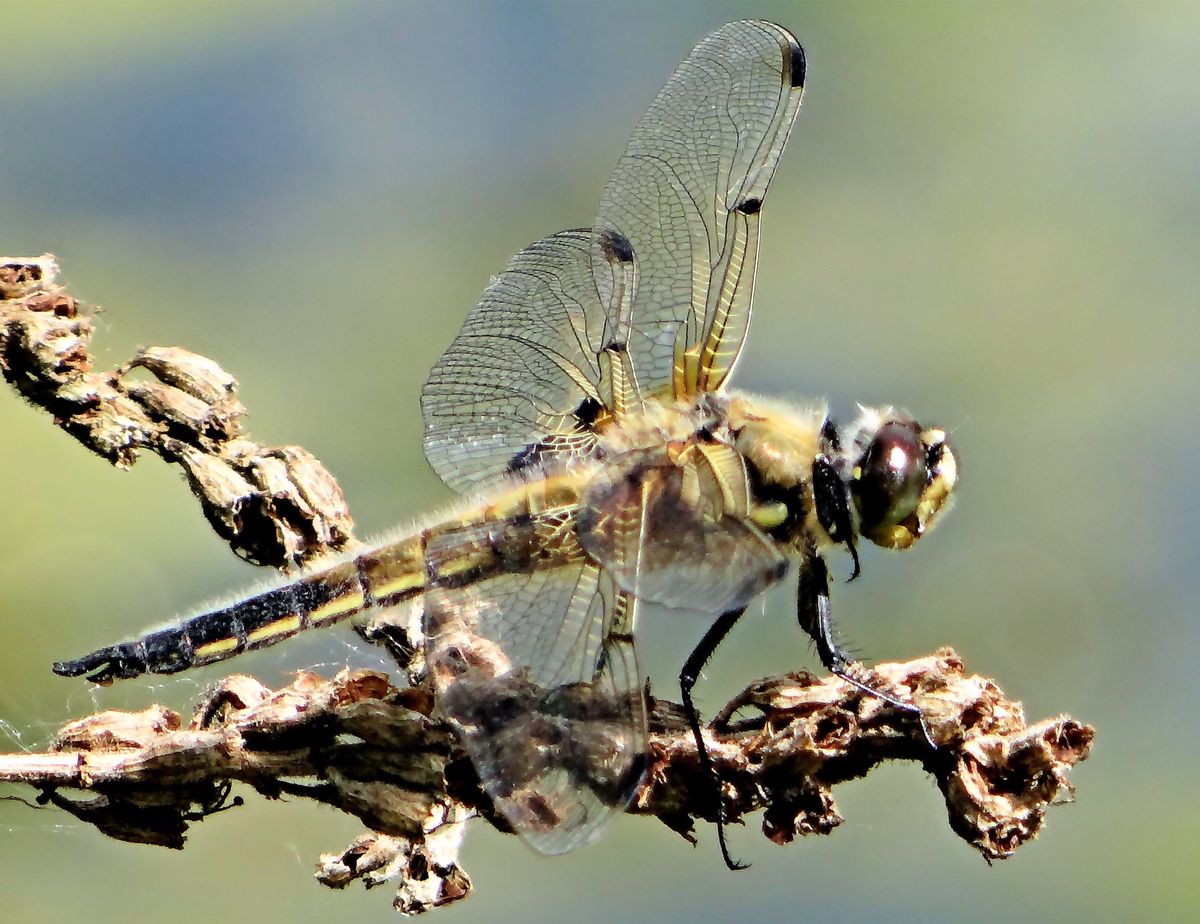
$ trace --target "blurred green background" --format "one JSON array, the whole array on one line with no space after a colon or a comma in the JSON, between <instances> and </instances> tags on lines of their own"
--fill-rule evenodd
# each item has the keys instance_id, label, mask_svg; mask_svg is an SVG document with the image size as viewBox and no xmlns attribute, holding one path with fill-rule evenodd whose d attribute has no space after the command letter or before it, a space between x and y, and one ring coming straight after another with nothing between
<instances>
[{"instance_id":1,"label":"blurred green background","mask_svg":"<svg viewBox=\"0 0 1200 924\"><path fill-rule=\"evenodd\" d=\"M756 319L738 385L782 395L826 394L843 417L859 402L893 402L952 429L965 468L958 507L942 528L910 554L866 553L863 580L836 591L836 615L848 639L873 659L905 659L950 644L1024 703L1031 720L1067 711L1099 728L1094 757L1076 770L1078 802L1055 810L1041 839L992 869L948 830L938 791L915 767L886 767L838 794L846 824L831 836L777 849L750 827L731 831L735 852L754 866L736 876L723 870L710 828L695 851L654 821L623 818L598 845L551 861L477 824L464 854L478 893L438 920L837 920L1190 919L1197 886L1197 566L1200 232L1200 6L1194 4L538 3L0 3L0 254L57 253L73 293L101 306L96 354L110 368L141 344L181 345L216 358L240 380L255 439L307 446L340 478L364 537L449 499L422 459L417 395L425 374L494 272L531 239L590 222L600 189L635 120L678 61L701 36L728 19L764 15L794 29L809 53L808 97L765 210ZM49 674L49 662L122 638L260 577L210 534L179 475L152 457L122 474L89 455L7 391L0 409L0 747L39 747L61 722L101 704L185 703L222 669L95 693ZM6 921L392 920L388 889L331 893L308 879L315 858L359 833L352 821L313 806L251 801L194 828L183 854L113 842L53 811L0 802L0 885ZM783 592L739 627L701 684L710 711L747 680L816 663ZM372 662L337 630L254 656L242 665L274 683L295 666ZM644 657L664 693L705 625L692 618L646 619Z\"/></svg>"}]
</instances>

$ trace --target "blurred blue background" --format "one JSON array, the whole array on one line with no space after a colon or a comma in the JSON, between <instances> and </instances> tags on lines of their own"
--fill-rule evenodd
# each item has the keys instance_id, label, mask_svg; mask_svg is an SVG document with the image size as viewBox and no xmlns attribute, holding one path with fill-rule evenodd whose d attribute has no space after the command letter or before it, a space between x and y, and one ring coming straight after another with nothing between
<instances>
[{"instance_id":1,"label":"blurred blue background","mask_svg":"<svg viewBox=\"0 0 1200 924\"><path fill-rule=\"evenodd\" d=\"M869 657L900 660L949 644L1023 703L1031 720L1067 711L1099 728L1095 756L1077 769L1078 802L1052 812L1043 838L991 869L948 830L939 793L916 767L889 766L838 792L846 824L830 837L774 848L752 826L731 833L749 872L726 874L708 828L695 851L653 820L623 818L598 845L551 861L478 824L464 853L478 893L437 919L467 921L746 920L947 921L1191 919L1197 886L1197 565L1200 230L1200 6L1191 4L525 3L25 3L0 1L0 254L57 253L73 293L103 307L95 353L110 368L141 344L181 345L216 358L240 380L255 439L307 446L334 471L366 537L449 499L422 459L417 395L425 374L494 272L531 239L590 222L599 192L637 117L690 46L725 20L772 17L798 33L810 61L807 98L765 210L755 322L737 385L784 396L827 395L843 417L859 402L893 402L952 429L965 468L958 507L940 530L910 554L867 553L862 581L836 591L836 616L849 639ZM150 457L124 474L91 457L8 392L0 399L0 747L39 747L61 722L101 704L185 703L222 669L94 694L49 674L49 662L119 639L261 577L211 535L178 473ZM359 826L317 806L251 801L195 827L183 854L111 842L55 812L0 802L0 879L8 921L391 920L389 889L332 893L308 880L316 856L349 843ZM783 592L738 628L701 685L709 711L751 678L816 664ZM334 668L352 655L348 630L258 654L241 665L273 683L305 663ZM645 620L644 658L664 694L704 624L680 616Z\"/></svg>"}]
</instances>

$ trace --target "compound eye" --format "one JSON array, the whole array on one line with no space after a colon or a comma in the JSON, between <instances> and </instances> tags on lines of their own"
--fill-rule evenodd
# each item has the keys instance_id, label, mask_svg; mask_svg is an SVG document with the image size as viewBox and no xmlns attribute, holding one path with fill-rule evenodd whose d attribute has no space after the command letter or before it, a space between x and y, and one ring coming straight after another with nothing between
<instances>
[{"instance_id":1,"label":"compound eye","mask_svg":"<svg viewBox=\"0 0 1200 924\"><path fill-rule=\"evenodd\" d=\"M905 523L915 514L928 480L926 452L917 424L911 422L889 421L881 426L854 471L853 492L861 520L860 528L863 534L878 544L893 548L904 548L914 540L917 524Z\"/></svg>"}]
</instances>

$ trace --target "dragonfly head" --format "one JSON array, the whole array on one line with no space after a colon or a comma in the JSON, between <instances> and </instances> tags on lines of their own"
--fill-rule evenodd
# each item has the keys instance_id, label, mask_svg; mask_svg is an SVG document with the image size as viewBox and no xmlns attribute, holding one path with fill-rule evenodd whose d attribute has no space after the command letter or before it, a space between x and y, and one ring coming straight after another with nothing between
<instances>
[{"instance_id":1,"label":"dragonfly head","mask_svg":"<svg viewBox=\"0 0 1200 924\"><path fill-rule=\"evenodd\" d=\"M892 549L907 549L933 527L950 505L958 476L958 461L944 430L934 427L924 428L909 416L890 408L878 410L864 408L851 447L850 491L859 517L859 532L878 545Z\"/></svg>"}]
</instances>

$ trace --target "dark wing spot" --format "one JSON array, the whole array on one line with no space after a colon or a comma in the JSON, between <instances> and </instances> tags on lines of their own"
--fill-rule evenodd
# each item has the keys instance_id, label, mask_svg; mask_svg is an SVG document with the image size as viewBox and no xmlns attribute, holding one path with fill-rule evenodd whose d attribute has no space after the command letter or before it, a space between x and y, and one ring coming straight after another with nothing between
<instances>
[{"instance_id":1,"label":"dark wing spot","mask_svg":"<svg viewBox=\"0 0 1200 924\"><path fill-rule=\"evenodd\" d=\"M805 55L803 49L797 42L793 41L791 45L790 75L791 85L794 89L804 85L806 74L806 64Z\"/></svg>"},{"instance_id":2,"label":"dark wing spot","mask_svg":"<svg viewBox=\"0 0 1200 924\"><path fill-rule=\"evenodd\" d=\"M634 253L630 241L622 235L616 232L605 230L600 232L600 245L604 254L610 261L628 264L634 262Z\"/></svg>"},{"instance_id":3,"label":"dark wing spot","mask_svg":"<svg viewBox=\"0 0 1200 924\"><path fill-rule=\"evenodd\" d=\"M758 198L749 198L736 206L736 211L740 212L747 215L752 215L756 214L761 210L762 204L762 200Z\"/></svg>"}]
</instances>

